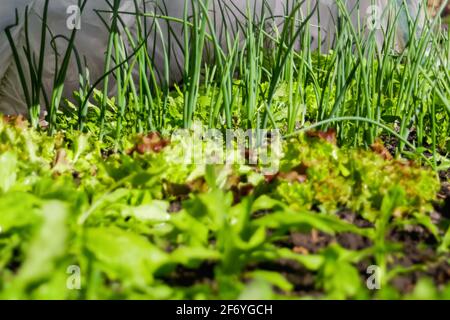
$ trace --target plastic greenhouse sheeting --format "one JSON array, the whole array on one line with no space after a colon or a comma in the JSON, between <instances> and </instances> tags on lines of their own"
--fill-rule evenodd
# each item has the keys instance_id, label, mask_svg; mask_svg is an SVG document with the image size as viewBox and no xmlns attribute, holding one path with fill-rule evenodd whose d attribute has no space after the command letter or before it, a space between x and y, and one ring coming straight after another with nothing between
<instances>
[{"instance_id":1,"label":"plastic greenhouse sheeting","mask_svg":"<svg viewBox=\"0 0 450 320\"><path fill-rule=\"evenodd\" d=\"M37 55L40 49L42 21L41 19L45 0L0 0L0 112L6 114L27 114L27 109L15 62L4 29L15 23L15 9L19 14L19 24L11 29L14 41L19 49L23 48L25 40L24 16L28 5L28 17L29 23L28 32L31 50ZM108 39L108 32L99 14L109 23L111 13L105 12L111 10L105 0L88 0L81 16L80 28L77 32L75 47L79 56L85 59L91 82L95 82L104 72L104 62ZM77 4L79 0L50 0L48 12L48 34L45 55L45 65L42 82L45 94L50 95L53 86L56 55L50 44L50 33L70 37L72 30L67 26L70 15L69 7ZM339 11L335 1L327 0L310 0L301 5L305 14L318 3L317 10L310 21L312 38L311 49L318 48L318 38L323 40L322 48L330 48L333 44L335 25ZM216 30L222 30L225 24L229 30L236 30L237 23L246 19L247 0L211 0L210 14L215 16ZM149 42L149 52L154 52L154 62L157 74L165 74L163 47L174 36L182 37L183 26L176 22L158 21L162 32ZM178 18L183 18L185 0L136 0L142 11L145 1L146 11ZM355 25L367 25L367 14L373 14L370 0L346 0L345 2ZM249 0L255 5L250 7L256 14L256 19L264 2L278 24L288 2L292 5L293 0ZM173 83L182 79L183 47L173 46L170 50L170 79L163 79ZM73 54L64 86L64 97L71 97L74 90L78 87L80 71ZM136 17L125 12L135 12L135 0L122 0L120 4L121 18L132 33L136 33L135 23ZM407 38L408 22L406 17L399 29L397 42L400 48ZM60 55L65 53L68 42L60 38L55 42ZM417 15L418 1L408 1L411 16ZM376 0L378 10L385 8L389 0ZM27 72L27 64L23 50L19 50L21 62ZM225 6L230 13L223 20L220 8ZM382 41L381 30L376 34L378 42ZM40 104L45 106L45 100ZM397 0L400 4L403 0Z\"/></svg>"}]
</instances>

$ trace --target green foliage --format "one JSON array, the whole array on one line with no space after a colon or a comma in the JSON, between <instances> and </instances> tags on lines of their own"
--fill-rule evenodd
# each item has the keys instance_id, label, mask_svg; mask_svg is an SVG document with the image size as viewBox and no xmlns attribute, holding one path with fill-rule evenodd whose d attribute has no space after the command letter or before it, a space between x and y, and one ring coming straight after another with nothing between
<instances>
[{"instance_id":1,"label":"green foliage","mask_svg":"<svg viewBox=\"0 0 450 320\"><path fill-rule=\"evenodd\" d=\"M0 210L0 284L2 298L96 299L111 298L185 299L190 298L308 298L299 286L280 264L284 260L308 271L314 280L315 297L334 298L403 297L391 286L391 280L400 270L391 264L392 259L402 254L401 244L388 238L391 231L404 225L424 226L437 238L436 259L445 259L448 248L448 234L441 238L442 228L431 222L430 216L439 186L433 171L402 160L385 160L378 154L357 149L347 150L319 138L300 136L284 143L280 173L269 182L256 168L242 164L209 166L179 163L175 156L184 146L182 142L174 142L159 152L140 153L113 153L106 157L103 151L109 145L91 136L70 132L52 137L29 129L24 125L10 124L0 121L0 159L8 169L1 177ZM286 243L292 233L308 236L316 231L333 238L347 233L370 241L366 248L349 249L333 241L313 253ZM369 291L365 284L366 274L357 266L368 259L383 268L387 275L382 282L383 291ZM410 297L444 297L447 291L438 290L423 279ZM346 208L372 224L360 227L340 217L339 211ZM73 290L68 286L71 266L80 267L81 290ZM185 272L197 274L187 286L181 280ZM244 185L252 188L247 196L237 196L236 191ZM121 144L132 146L136 138L124 138ZM293 171L303 179L292 179Z\"/></svg>"},{"instance_id":2,"label":"green foliage","mask_svg":"<svg viewBox=\"0 0 450 320\"><path fill-rule=\"evenodd\" d=\"M270 16L255 22L250 14L234 38L224 32L226 46L221 45L207 12L208 1L196 1L190 18L186 9L183 19L161 16L157 20L169 20L183 25L183 80L171 88L169 53L173 48L163 46L163 70L157 70L147 46L148 36L142 20L155 16L135 10L137 34L130 31L118 17L119 0L111 2L112 18L103 22L110 33L102 78L90 86L89 71L80 73L80 87L72 100L61 103L64 78L76 31L72 35L47 106L49 129L39 128L44 45L34 60L28 55L28 65L35 76L29 84L15 55L34 131L20 117L0 121L0 297L10 299L266 299L288 298L359 299L449 299L450 287L429 279L438 266L449 266L450 222L443 215L437 223L434 208L442 205L437 197L441 185L435 173L450 169L449 36L439 29L438 19L425 26L421 37L412 37L402 52L397 51L393 39L398 20L388 26L383 46L377 49L374 33L364 34L355 30L341 0L335 3L342 10L334 49L324 54L311 51L310 16L304 17L297 6L285 12L285 29L266 31ZM184 139L160 144L155 150L142 134L157 131L164 137L178 128L278 129L285 136L278 175L263 175L261 165L246 165L235 161L225 165L185 164L179 159L190 146ZM369 290L367 268L371 264L381 269L380 290ZM413 277L415 288L397 288L395 278L403 276ZM192 152L223 150L223 145L202 145ZM413 250L433 252L429 260L403 262L422 255ZM396 153L393 157L379 140L386 141ZM151 34L159 34L159 21L151 25ZM418 232L418 240L404 239L408 233ZM107 96L114 77L116 95ZM206 54L214 54L214 60L204 59Z\"/></svg>"}]
</instances>

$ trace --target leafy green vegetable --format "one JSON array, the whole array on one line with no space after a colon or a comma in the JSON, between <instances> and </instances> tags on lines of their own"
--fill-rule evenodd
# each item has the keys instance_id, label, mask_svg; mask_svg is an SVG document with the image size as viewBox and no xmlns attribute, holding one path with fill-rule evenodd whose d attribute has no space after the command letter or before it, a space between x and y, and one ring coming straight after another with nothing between
<instances>
[{"instance_id":1,"label":"leafy green vegetable","mask_svg":"<svg viewBox=\"0 0 450 320\"><path fill-rule=\"evenodd\" d=\"M382 152L336 146L332 131L303 134L282 142L283 152L277 156L281 170L275 175L265 175L259 166L235 162L219 165L184 163L179 158L189 143L180 139L156 150L138 145L146 141L141 135L122 136L119 149L114 141L101 141L95 136L68 130L49 137L45 131L32 130L25 125L0 121L0 282L1 298L70 299L220 299L330 298L345 299L426 297L441 298L448 296L448 287L424 281L435 265L448 264L449 222L443 215L437 223L433 210L443 204L437 200L440 184L434 171L415 162L390 158ZM372 264L382 268L381 291L370 291L365 283L369 275L365 267ZM421 271L416 289L406 294L394 286L396 277L415 274ZM432 258L404 267L397 262L411 254L411 247L417 250L432 250ZM286 92L278 91L274 99L284 99Z\"/></svg>"}]
</instances>

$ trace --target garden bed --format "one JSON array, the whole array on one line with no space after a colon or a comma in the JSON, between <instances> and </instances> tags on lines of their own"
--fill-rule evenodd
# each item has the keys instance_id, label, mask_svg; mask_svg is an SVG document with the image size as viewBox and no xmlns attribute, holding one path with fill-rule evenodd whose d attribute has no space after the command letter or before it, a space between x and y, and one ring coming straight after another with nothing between
<instances>
[{"instance_id":1,"label":"garden bed","mask_svg":"<svg viewBox=\"0 0 450 320\"><path fill-rule=\"evenodd\" d=\"M387 1L383 19L376 19L376 12L356 23L347 5L354 2L333 2L337 30L322 40L314 21L316 12L304 17L301 3L280 15L280 26L263 14L260 18L243 15L238 33L215 29L207 8L192 0L192 18L186 10L181 18L147 15L135 0L129 27L123 22L120 1L114 1L110 14L99 20L105 34L90 34L87 27L60 34L48 27L63 21L59 7L50 7L50 16L31 15L43 28L21 29L25 44L15 41L10 27L6 29L13 56L7 50L8 70L1 81L2 111L25 114L0 118L0 299L404 299L417 298L450 299L450 35L438 18L429 22L417 11L418 1L399 2ZM109 38L103 61L83 59L75 51L89 58L93 48L76 48L78 32L82 39ZM173 24L181 32L168 36L163 29ZM92 7L82 18L97 17ZM61 49L53 46L55 38L64 42ZM29 38L43 38L33 46ZM225 10L216 17L226 21Z\"/></svg>"},{"instance_id":2,"label":"garden bed","mask_svg":"<svg viewBox=\"0 0 450 320\"><path fill-rule=\"evenodd\" d=\"M379 147L372 151L342 149L336 146L328 133L301 135L284 142L279 174L266 176L257 167L241 164L208 166L179 164L173 156L183 147L181 143L170 142L155 134L148 135L151 139L130 136L123 144L131 146L124 152L105 152L106 146L93 137L68 132L51 137L28 128L21 118L0 122L1 178L0 233L0 283L3 298L99 299L112 298L189 299L193 298L222 299L249 298L255 299L290 298L449 298L450 261L449 202L448 171L441 173L442 185L433 171L413 162L386 156ZM369 290L370 266L377 266L382 272L378 290ZM79 270L82 284L78 291L67 287L73 265Z\"/></svg>"}]
</instances>

